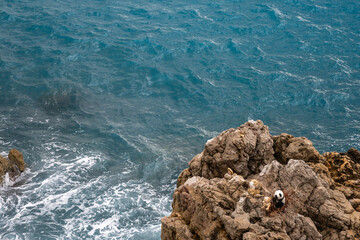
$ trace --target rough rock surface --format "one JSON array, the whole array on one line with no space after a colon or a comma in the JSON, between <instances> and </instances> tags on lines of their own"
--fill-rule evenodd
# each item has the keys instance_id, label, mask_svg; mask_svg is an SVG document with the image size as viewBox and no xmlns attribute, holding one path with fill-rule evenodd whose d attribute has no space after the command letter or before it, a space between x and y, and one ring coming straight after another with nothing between
<instances>
[{"instance_id":1,"label":"rough rock surface","mask_svg":"<svg viewBox=\"0 0 360 240\"><path fill-rule=\"evenodd\" d=\"M22 172L25 170L25 163L23 157L23 156L18 150L14 149L13 149L9 151L8 158L3 158L5 157L0 156L0 182L1 184L3 180L5 175L8 174L10 178L13 178L17 176Z\"/></svg>"},{"instance_id":2,"label":"rough rock surface","mask_svg":"<svg viewBox=\"0 0 360 240\"><path fill-rule=\"evenodd\" d=\"M271 136L268 129L260 120L248 122L238 128L225 131L218 136L207 142L203 152L193 158L189 163L189 168L184 170L179 176L172 204L173 211L171 215L162 219L161 239L298 239L360 239L360 199L359 195L360 167L360 151L351 148L347 153L326 153L321 156L308 139L294 137L288 134L282 134L278 136ZM276 208L273 202L273 194L278 188L284 192L286 202L284 207Z\"/></svg>"},{"instance_id":3,"label":"rough rock surface","mask_svg":"<svg viewBox=\"0 0 360 240\"><path fill-rule=\"evenodd\" d=\"M263 166L271 162L274 158L273 141L268 129L260 120L257 121L250 121L241 126L236 129L232 128L223 132L218 136L208 141L205 145L203 152L194 157L189 164L189 168L185 170L181 175L179 182L180 185L186 181L190 176L201 176L208 179L216 177L223 177L229 167L236 173L246 177L252 174L259 173Z\"/></svg>"},{"instance_id":4,"label":"rough rock surface","mask_svg":"<svg viewBox=\"0 0 360 240\"><path fill-rule=\"evenodd\" d=\"M334 188L342 192L350 202L357 211L360 211L360 152L357 150L352 148L346 153L338 153L336 152L324 153L325 160L324 165L329 169L329 173L331 177L334 181Z\"/></svg>"},{"instance_id":5,"label":"rough rock surface","mask_svg":"<svg viewBox=\"0 0 360 240\"><path fill-rule=\"evenodd\" d=\"M280 163L285 164L291 159L300 159L306 162L321 162L322 157L319 153L315 148L310 140L304 137L295 137L289 134L283 133L281 135L273 137L274 143L274 151L275 151L274 155Z\"/></svg>"}]
</instances>

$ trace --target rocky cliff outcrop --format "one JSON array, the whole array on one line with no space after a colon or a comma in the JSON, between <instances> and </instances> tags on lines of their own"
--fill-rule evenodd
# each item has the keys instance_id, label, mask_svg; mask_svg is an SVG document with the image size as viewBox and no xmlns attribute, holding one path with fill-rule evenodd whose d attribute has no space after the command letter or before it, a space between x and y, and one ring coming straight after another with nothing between
<instances>
[{"instance_id":1,"label":"rocky cliff outcrop","mask_svg":"<svg viewBox=\"0 0 360 240\"><path fill-rule=\"evenodd\" d=\"M180 174L173 197L173 210L171 216L162 218L162 231L161 236L162 240L189 239L360 239L360 151L351 148L347 153L326 153L322 155L316 150L310 140L303 137L297 137L287 134L282 134L278 136L271 136L267 126L259 121L250 121L235 129L226 130L206 143L203 152L194 157L189 163L189 167ZM276 199L273 194L277 190L281 190L285 196L285 205L280 206L275 205Z\"/></svg>"},{"instance_id":2,"label":"rocky cliff outcrop","mask_svg":"<svg viewBox=\"0 0 360 240\"><path fill-rule=\"evenodd\" d=\"M9 151L8 158L3 158L5 157L0 156L0 184L2 183L6 174L8 174L10 178L14 178L19 175L25 170L25 164L22 153L15 149L13 149Z\"/></svg>"}]
</instances>

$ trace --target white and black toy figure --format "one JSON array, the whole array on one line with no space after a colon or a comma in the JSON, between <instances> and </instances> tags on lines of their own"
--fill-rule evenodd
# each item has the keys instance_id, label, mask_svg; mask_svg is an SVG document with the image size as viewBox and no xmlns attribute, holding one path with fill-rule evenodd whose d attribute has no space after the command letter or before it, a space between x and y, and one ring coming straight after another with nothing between
<instances>
[{"instance_id":1,"label":"white and black toy figure","mask_svg":"<svg viewBox=\"0 0 360 240\"><path fill-rule=\"evenodd\" d=\"M285 206L285 198L284 193L280 190L276 190L278 191L275 191L273 198L273 206L277 209L281 208Z\"/></svg>"}]
</instances>

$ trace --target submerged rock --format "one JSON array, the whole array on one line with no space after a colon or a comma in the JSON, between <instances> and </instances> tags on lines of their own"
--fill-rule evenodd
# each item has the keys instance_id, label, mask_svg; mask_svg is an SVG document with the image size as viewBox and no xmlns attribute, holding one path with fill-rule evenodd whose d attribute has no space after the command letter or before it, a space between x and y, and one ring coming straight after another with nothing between
<instances>
[{"instance_id":1,"label":"submerged rock","mask_svg":"<svg viewBox=\"0 0 360 240\"><path fill-rule=\"evenodd\" d=\"M59 88L57 89L52 89L48 91L48 92L41 95L38 99L38 103L39 107L49 114L62 114L72 109L76 109L78 107L79 95L78 91L73 89L63 88Z\"/></svg>"},{"instance_id":2,"label":"submerged rock","mask_svg":"<svg viewBox=\"0 0 360 240\"><path fill-rule=\"evenodd\" d=\"M238 128L225 131L218 136L207 142L203 151L189 162L189 168L184 170L180 175L177 183L178 187L173 195L172 214L162 219L162 228L161 239L168 239L356 239L360 238L360 233L359 158L359 150L351 149L346 153L326 153L321 156L309 140L305 138L298 138L288 134L282 134L278 136L271 136L267 127L260 121L249 121ZM284 206L279 208L273 203L275 190L282 190L285 197Z\"/></svg>"},{"instance_id":3,"label":"submerged rock","mask_svg":"<svg viewBox=\"0 0 360 240\"><path fill-rule=\"evenodd\" d=\"M15 149L13 149L9 151L8 158L3 158L5 157L0 156L0 184L2 183L5 175L8 174L10 178L14 178L19 175L24 171L26 166L23 157L22 153Z\"/></svg>"}]
</instances>

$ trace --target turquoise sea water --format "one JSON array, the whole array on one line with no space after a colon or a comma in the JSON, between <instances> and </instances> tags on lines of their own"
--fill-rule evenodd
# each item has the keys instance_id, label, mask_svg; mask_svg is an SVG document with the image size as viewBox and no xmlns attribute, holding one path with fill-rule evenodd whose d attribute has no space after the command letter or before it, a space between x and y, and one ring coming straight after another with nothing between
<instances>
[{"instance_id":1,"label":"turquoise sea water","mask_svg":"<svg viewBox=\"0 0 360 240\"><path fill-rule=\"evenodd\" d=\"M0 239L160 239L160 217L170 214L172 197L178 175L196 153L201 152L206 140L231 127L236 127L250 119L262 119L273 135L283 132L308 137L319 151L345 151L352 146L360 149L360 2L351 0L253 0L249 1L221 0L178 1L112 0L55 1L35 0L0 0L0 152L6 156L9 149L16 148L23 152L29 169L15 182L7 181L0 189Z\"/></svg>"}]
</instances>

